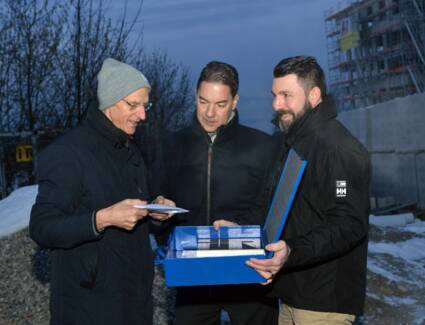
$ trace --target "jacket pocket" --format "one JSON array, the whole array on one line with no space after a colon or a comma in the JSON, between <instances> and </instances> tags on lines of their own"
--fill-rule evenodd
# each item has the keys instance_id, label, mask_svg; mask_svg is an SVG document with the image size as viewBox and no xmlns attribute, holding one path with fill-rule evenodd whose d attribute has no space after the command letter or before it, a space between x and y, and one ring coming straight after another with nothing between
<instances>
[{"instance_id":1,"label":"jacket pocket","mask_svg":"<svg viewBox=\"0 0 425 325\"><path fill-rule=\"evenodd\" d=\"M96 285L98 281L99 265L99 254L97 245L95 243L83 248L86 248L80 252L81 271L81 275L79 279L79 285L83 288L92 290Z\"/></svg>"}]
</instances>

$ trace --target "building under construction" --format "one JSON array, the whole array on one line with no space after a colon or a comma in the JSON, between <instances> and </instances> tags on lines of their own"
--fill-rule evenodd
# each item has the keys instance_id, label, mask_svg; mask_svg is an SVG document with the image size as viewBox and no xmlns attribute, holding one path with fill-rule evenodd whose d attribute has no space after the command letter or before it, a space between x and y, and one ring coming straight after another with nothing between
<instances>
[{"instance_id":1,"label":"building under construction","mask_svg":"<svg viewBox=\"0 0 425 325\"><path fill-rule=\"evenodd\" d=\"M340 110L347 110L367 106L386 101L391 99L425 91L425 0L355 0L326 11L325 15L329 68L329 86L339 105Z\"/></svg>"}]
</instances>

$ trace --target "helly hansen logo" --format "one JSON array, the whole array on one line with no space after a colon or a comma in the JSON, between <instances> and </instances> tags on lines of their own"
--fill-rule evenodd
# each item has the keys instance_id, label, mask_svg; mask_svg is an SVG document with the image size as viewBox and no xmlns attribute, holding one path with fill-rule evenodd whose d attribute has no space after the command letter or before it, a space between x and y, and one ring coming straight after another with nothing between
<instances>
[{"instance_id":1,"label":"helly hansen logo","mask_svg":"<svg viewBox=\"0 0 425 325\"><path fill-rule=\"evenodd\" d=\"M346 197L347 195L347 182L344 180L337 180L336 183L336 197Z\"/></svg>"}]
</instances>

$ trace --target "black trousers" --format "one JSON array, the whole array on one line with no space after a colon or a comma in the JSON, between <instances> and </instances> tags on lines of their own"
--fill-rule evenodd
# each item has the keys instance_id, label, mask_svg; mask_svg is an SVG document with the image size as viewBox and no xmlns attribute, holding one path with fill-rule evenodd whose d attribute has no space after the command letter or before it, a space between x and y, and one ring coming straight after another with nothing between
<instances>
[{"instance_id":1,"label":"black trousers","mask_svg":"<svg viewBox=\"0 0 425 325\"><path fill-rule=\"evenodd\" d=\"M176 314L175 325L220 325L220 320L221 310L224 309L229 315L232 325L278 325L278 320L279 310L278 299L266 297L268 287L256 284L252 285L216 286L188 287L178 288L176 300Z\"/></svg>"}]
</instances>

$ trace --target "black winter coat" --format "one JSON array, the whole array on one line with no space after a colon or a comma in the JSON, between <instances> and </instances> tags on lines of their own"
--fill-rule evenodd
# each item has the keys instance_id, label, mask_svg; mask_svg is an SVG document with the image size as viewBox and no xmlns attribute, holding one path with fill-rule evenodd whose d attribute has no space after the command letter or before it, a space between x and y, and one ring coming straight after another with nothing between
<instances>
[{"instance_id":1,"label":"black winter coat","mask_svg":"<svg viewBox=\"0 0 425 325\"><path fill-rule=\"evenodd\" d=\"M369 202L370 164L368 152L336 118L336 109L331 99L327 99L292 125L287 135L283 139L281 152L285 152L291 146L309 162L297 195L282 238L286 241L292 250L289 259L275 280L273 290L284 302L293 307L316 311L345 313L357 315L362 313L365 299Z\"/></svg>"},{"instance_id":2,"label":"black winter coat","mask_svg":"<svg viewBox=\"0 0 425 325\"><path fill-rule=\"evenodd\" d=\"M131 231L110 227L100 234L93 228L93 213L97 210L110 206L126 198L139 198L148 199L145 165L138 149L131 142L125 133L117 128L95 107L82 124L61 137L42 152L39 158L39 190L36 202L32 209L30 223L30 237L41 246L52 248L51 308L51 324L108 324L115 325L152 323L152 308L151 289L153 277L153 260L148 231L148 222L144 219Z\"/></svg>"},{"instance_id":3,"label":"black winter coat","mask_svg":"<svg viewBox=\"0 0 425 325\"><path fill-rule=\"evenodd\" d=\"M223 219L246 225L260 225L264 223L264 215L259 215L251 218L245 215L256 201L261 189L260 185L268 172L269 166L275 155L274 147L270 136L263 132L239 124L237 113L227 125L218 128L214 143L195 117L192 125L178 132L172 136L166 147L166 172L164 186L166 195L176 202L177 206L190 210L188 214L177 215L171 219L167 233L171 231L175 225L211 225L215 220ZM195 305L202 303L223 305L232 303L239 304L243 302L255 302L277 307L277 300L264 297L269 288L255 284L239 286L210 286L178 288L177 293L177 305Z\"/></svg>"},{"instance_id":4,"label":"black winter coat","mask_svg":"<svg viewBox=\"0 0 425 325\"><path fill-rule=\"evenodd\" d=\"M228 124L219 128L214 142L211 141L210 137L195 118L191 126L178 132L168 144L165 186L165 193L180 206L191 211L185 215L179 215L174 218L176 225L211 225L215 220L222 219L234 221L240 224L262 224L264 220L264 215L257 218L245 218L245 213L257 199L262 181L266 174L274 153L271 143L271 137L265 133L239 124L237 113Z\"/></svg>"}]
</instances>

